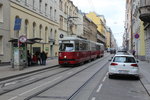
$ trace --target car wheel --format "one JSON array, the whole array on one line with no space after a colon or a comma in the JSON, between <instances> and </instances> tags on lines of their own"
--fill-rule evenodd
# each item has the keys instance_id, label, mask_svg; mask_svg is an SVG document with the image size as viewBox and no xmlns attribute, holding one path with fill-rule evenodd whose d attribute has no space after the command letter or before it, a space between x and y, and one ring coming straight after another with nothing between
<instances>
[{"instance_id":1,"label":"car wheel","mask_svg":"<svg viewBox=\"0 0 150 100\"><path fill-rule=\"evenodd\" d=\"M111 74L108 75L109 79L112 79L113 77L113 75L109 75Z\"/></svg>"}]
</instances>

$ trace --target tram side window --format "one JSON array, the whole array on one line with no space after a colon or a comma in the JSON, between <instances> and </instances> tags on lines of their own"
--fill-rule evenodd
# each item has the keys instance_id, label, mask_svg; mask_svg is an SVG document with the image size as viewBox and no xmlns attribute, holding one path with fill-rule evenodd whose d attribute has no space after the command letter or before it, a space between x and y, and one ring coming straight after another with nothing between
<instances>
[{"instance_id":1,"label":"tram side window","mask_svg":"<svg viewBox=\"0 0 150 100\"><path fill-rule=\"evenodd\" d=\"M79 48L79 43L75 43L75 50L77 50L78 52Z\"/></svg>"},{"instance_id":2,"label":"tram side window","mask_svg":"<svg viewBox=\"0 0 150 100\"><path fill-rule=\"evenodd\" d=\"M80 44L80 50L87 50L88 48L88 47L87 43L83 43L85 42L81 43Z\"/></svg>"},{"instance_id":3,"label":"tram side window","mask_svg":"<svg viewBox=\"0 0 150 100\"><path fill-rule=\"evenodd\" d=\"M73 51L74 50L73 46L74 45L70 43L66 43L64 44L60 44L60 46L59 50L62 51Z\"/></svg>"},{"instance_id":4,"label":"tram side window","mask_svg":"<svg viewBox=\"0 0 150 100\"><path fill-rule=\"evenodd\" d=\"M98 45L96 45L96 50L100 50L100 46Z\"/></svg>"}]
</instances>

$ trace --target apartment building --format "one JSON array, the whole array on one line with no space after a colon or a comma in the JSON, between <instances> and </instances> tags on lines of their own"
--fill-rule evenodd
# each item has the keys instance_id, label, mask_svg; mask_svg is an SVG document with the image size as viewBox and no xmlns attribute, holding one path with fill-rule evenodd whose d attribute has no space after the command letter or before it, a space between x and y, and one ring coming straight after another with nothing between
<instances>
[{"instance_id":1,"label":"apartment building","mask_svg":"<svg viewBox=\"0 0 150 100\"><path fill-rule=\"evenodd\" d=\"M10 11L9 2L8 0L0 0L0 63L6 63L10 62L11 56L11 47L9 42L8 41L10 38L10 17L9 19L10 15Z\"/></svg>"}]
</instances>

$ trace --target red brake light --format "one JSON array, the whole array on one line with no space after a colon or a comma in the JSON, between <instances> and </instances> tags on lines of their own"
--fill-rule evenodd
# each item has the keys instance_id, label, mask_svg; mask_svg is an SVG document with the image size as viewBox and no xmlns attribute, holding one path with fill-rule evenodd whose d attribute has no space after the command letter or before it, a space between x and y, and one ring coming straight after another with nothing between
<instances>
[{"instance_id":1,"label":"red brake light","mask_svg":"<svg viewBox=\"0 0 150 100\"><path fill-rule=\"evenodd\" d=\"M135 67L139 67L138 66L137 64L131 64L131 66Z\"/></svg>"},{"instance_id":2,"label":"red brake light","mask_svg":"<svg viewBox=\"0 0 150 100\"><path fill-rule=\"evenodd\" d=\"M109 65L115 66L119 64L116 63L112 63Z\"/></svg>"}]
</instances>

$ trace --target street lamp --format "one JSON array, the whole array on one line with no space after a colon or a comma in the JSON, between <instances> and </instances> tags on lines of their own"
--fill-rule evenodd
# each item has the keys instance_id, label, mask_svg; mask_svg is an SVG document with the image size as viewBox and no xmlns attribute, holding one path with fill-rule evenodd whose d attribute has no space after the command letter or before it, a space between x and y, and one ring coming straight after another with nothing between
<instances>
[{"instance_id":1,"label":"street lamp","mask_svg":"<svg viewBox=\"0 0 150 100\"><path fill-rule=\"evenodd\" d=\"M67 32L69 36L69 30L68 29L69 25L68 21L69 23L70 19L79 18L77 17L71 17L71 16L67 18Z\"/></svg>"}]
</instances>

